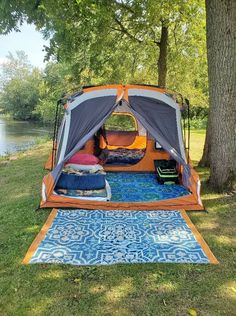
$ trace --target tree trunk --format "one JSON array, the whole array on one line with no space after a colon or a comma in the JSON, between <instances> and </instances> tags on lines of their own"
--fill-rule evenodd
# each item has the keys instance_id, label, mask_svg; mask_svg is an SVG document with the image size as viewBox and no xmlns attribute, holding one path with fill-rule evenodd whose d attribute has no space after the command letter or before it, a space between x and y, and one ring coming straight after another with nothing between
<instances>
[{"instance_id":1,"label":"tree trunk","mask_svg":"<svg viewBox=\"0 0 236 316\"><path fill-rule=\"evenodd\" d=\"M210 185L218 192L233 190L236 186L236 34L236 0L206 0L207 34L207 46L208 68L209 83L210 123L211 148L210 153Z\"/></svg>"},{"instance_id":2,"label":"tree trunk","mask_svg":"<svg viewBox=\"0 0 236 316\"><path fill-rule=\"evenodd\" d=\"M167 67L167 57L168 39L168 26L166 26L162 25L161 32L161 36L160 41L158 44L160 51L159 49L158 68L158 85L161 87L165 88L166 86Z\"/></svg>"}]
</instances>

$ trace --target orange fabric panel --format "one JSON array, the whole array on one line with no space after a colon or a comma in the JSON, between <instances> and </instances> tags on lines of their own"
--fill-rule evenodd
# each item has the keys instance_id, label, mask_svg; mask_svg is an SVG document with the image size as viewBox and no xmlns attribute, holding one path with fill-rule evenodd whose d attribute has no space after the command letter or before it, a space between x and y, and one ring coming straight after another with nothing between
<instances>
[{"instance_id":1,"label":"orange fabric panel","mask_svg":"<svg viewBox=\"0 0 236 316\"><path fill-rule=\"evenodd\" d=\"M54 185L54 181L55 182L53 177L50 172L49 175L48 173L45 177L44 175L43 182L45 184L46 190L46 195L47 197L50 196L51 192L52 193Z\"/></svg>"},{"instance_id":2,"label":"orange fabric panel","mask_svg":"<svg viewBox=\"0 0 236 316\"><path fill-rule=\"evenodd\" d=\"M48 170L52 170L53 166L53 154L54 153L50 152L49 156L44 166L45 169ZM55 150L55 154L57 150L57 145L56 141L53 145L53 149Z\"/></svg>"},{"instance_id":3,"label":"orange fabric panel","mask_svg":"<svg viewBox=\"0 0 236 316\"><path fill-rule=\"evenodd\" d=\"M167 92L168 92L168 90L161 88L149 86L141 85L137 85L133 84L129 85L130 84L125 85L119 84L115 84L113 85L109 85L99 86L84 88L83 91L86 92L94 91L98 90L109 89L118 89L118 93L120 94L123 89L124 93L124 97L122 98L127 99L128 89L139 89L152 90L164 93Z\"/></svg>"},{"instance_id":4,"label":"orange fabric panel","mask_svg":"<svg viewBox=\"0 0 236 316\"><path fill-rule=\"evenodd\" d=\"M118 91L119 96L121 92L122 91L124 86L120 84L118 85L109 85L99 86L84 88L83 91L85 92L89 92L98 90L113 89L117 89Z\"/></svg>"},{"instance_id":5,"label":"orange fabric panel","mask_svg":"<svg viewBox=\"0 0 236 316\"><path fill-rule=\"evenodd\" d=\"M169 210L183 209L188 210L203 210L202 205L199 205L193 195L189 195L180 197L173 199L164 200L152 202L107 202L95 201L83 200L75 199L67 197L59 196L51 194L48 198L46 202L42 201L40 206L43 208L50 207L60 207L93 209L112 210L156 210L160 209Z\"/></svg>"},{"instance_id":6,"label":"orange fabric panel","mask_svg":"<svg viewBox=\"0 0 236 316\"><path fill-rule=\"evenodd\" d=\"M123 86L124 92L124 94L123 99L128 102L128 90L127 86Z\"/></svg>"},{"instance_id":7,"label":"orange fabric panel","mask_svg":"<svg viewBox=\"0 0 236 316\"><path fill-rule=\"evenodd\" d=\"M130 84L132 85L127 84L129 85L125 85L125 86L127 90L130 89L139 89L152 90L157 91L163 93L167 92L167 90L166 89L150 86L134 85Z\"/></svg>"},{"instance_id":8,"label":"orange fabric panel","mask_svg":"<svg viewBox=\"0 0 236 316\"><path fill-rule=\"evenodd\" d=\"M89 139L91 140L88 140L84 146L84 148L78 151L81 153L85 153L92 154L94 153L94 139Z\"/></svg>"},{"instance_id":9,"label":"orange fabric panel","mask_svg":"<svg viewBox=\"0 0 236 316\"><path fill-rule=\"evenodd\" d=\"M115 146L127 148L127 146L129 146L133 144L138 133L136 131L132 132L114 131L106 131L106 138L108 146Z\"/></svg>"},{"instance_id":10,"label":"orange fabric panel","mask_svg":"<svg viewBox=\"0 0 236 316\"><path fill-rule=\"evenodd\" d=\"M136 136L134 141L131 145L127 146L121 146L107 145L104 140L103 136L101 134L100 138L100 142L99 147L102 149L106 148L110 150L114 150L119 148L132 149L144 149L146 148L146 144L147 140L146 141L146 136Z\"/></svg>"},{"instance_id":11,"label":"orange fabric panel","mask_svg":"<svg viewBox=\"0 0 236 316\"><path fill-rule=\"evenodd\" d=\"M193 195L198 202L198 203L202 205L202 203L200 195L200 186L199 189L199 193L198 190L198 185L200 185L200 179L196 171L192 168L191 171L191 175L190 179L191 183L189 190L190 189Z\"/></svg>"},{"instance_id":12,"label":"orange fabric panel","mask_svg":"<svg viewBox=\"0 0 236 316\"><path fill-rule=\"evenodd\" d=\"M52 158L53 160L52 151L49 155L47 160L44 166L45 169L48 170L52 170Z\"/></svg>"}]
</instances>

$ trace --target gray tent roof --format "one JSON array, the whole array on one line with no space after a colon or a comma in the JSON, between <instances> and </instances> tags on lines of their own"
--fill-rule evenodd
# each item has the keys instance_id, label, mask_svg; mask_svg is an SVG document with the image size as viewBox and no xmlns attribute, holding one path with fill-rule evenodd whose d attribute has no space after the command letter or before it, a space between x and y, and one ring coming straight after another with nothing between
<instances>
[{"instance_id":1,"label":"gray tent roof","mask_svg":"<svg viewBox=\"0 0 236 316\"><path fill-rule=\"evenodd\" d=\"M56 181L65 162L85 144L99 129L114 110L123 95L118 89L108 88L104 89L96 90L85 92L74 97L68 105L63 122L63 127L61 127L61 133L58 145L59 150L57 153L57 165L51 173ZM179 106L171 97L160 92L142 88L132 88L128 90L128 101L131 110L136 117L147 130L175 160L184 166L184 174L183 181L187 186L190 173L190 169L186 162L182 136L181 121L181 115Z\"/></svg>"}]
</instances>

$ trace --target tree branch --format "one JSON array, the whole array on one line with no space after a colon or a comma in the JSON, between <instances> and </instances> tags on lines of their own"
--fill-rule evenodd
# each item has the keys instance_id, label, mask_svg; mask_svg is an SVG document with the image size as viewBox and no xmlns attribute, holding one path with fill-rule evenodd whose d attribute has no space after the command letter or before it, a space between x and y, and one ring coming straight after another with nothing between
<instances>
[{"instance_id":1,"label":"tree branch","mask_svg":"<svg viewBox=\"0 0 236 316\"><path fill-rule=\"evenodd\" d=\"M119 2L115 0L113 0L113 3L118 6L128 11L133 14L135 13L133 9L128 5L123 2L124 1Z\"/></svg>"},{"instance_id":2,"label":"tree branch","mask_svg":"<svg viewBox=\"0 0 236 316\"><path fill-rule=\"evenodd\" d=\"M137 38L128 31L121 22L115 15L114 18L115 21L119 26L121 28L117 29L116 30L121 32L125 34L130 38L133 40L138 41L136 42L142 43L143 41Z\"/></svg>"},{"instance_id":3,"label":"tree branch","mask_svg":"<svg viewBox=\"0 0 236 316\"><path fill-rule=\"evenodd\" d=\"M34 7L34 10L37 10L41 2L41 0L36 0Z\"/></svg>"},{"instance_id":4,"label":"tree branch","mask_svg":"<svg viewBox=\"0 0 236 316\"><path fill-rule=\"evenodd\" d=\"M161 44L160 41L154 41L156 40L153 41L159 48Z\"/></svg>"}]
</instances>

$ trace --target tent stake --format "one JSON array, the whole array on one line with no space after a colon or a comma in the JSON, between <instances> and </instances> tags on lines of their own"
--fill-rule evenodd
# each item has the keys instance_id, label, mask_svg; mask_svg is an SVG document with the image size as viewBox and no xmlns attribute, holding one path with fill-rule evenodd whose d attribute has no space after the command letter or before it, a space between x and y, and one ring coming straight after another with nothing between
<instances>
[{"instance_id":1,"label":"tent stake","mask_svg":"<svg viewBox=\"0 0 236 316\"><path fill-rule=\"evenodd\" d=\"M41 208L40 209L40 204L38 204L38 206L34 211L36 212L40 210Z\"/></svg>"}]
</instances>

